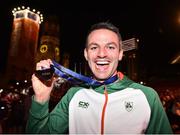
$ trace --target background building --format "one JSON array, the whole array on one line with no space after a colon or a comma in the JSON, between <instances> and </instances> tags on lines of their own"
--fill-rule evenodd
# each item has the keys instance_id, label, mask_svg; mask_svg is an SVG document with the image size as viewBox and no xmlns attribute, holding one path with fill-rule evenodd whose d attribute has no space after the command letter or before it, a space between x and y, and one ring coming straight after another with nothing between
<instances>
[{"instance_id":1,"label":"background building","mask_svg":"<svg viewBox=\"0 0 180 135\"><path fill-rule=\"evenodd\" d=\"M59 25L58 18L55 16L49 16L43 24L42 27L41 35L40 40L40 46L39 46L37 51L36 62L37 62L44 59L52 59L59 63L60 59L60 47L59 30L60 30Z\"/></svg>"},{"instance_id":2,"label":"background building","mask_svg":"<svg viewBox=\"0 0 180 135\"><path fill-rule=\"evenodd\" d=\"M125 74L131 79L135 81L138 81L138 65L139 67L138 58L138 41L139 43L138 39L134 38L129 38L131 39L124 40L123 43L123 48L122 46L124 53L124 55L122 61L118 64L120 64L120 71L124 72L124 74Z\"/></svg>"},{"instance_id":3,"label":"background building","mask_svg":"<svg viewBox=\"0 0 180 135\"><path fill-rule=\"evenodd\" d=\"M31 12L30 8L20 7L16 8L14 8L13 13L14 17L12 30L10 46L9 50L7 66L6 75L9 81L9 82L14 81L25 80L29 80L33 72L35 63L35 56L37 48L39 32L40 23L42 22L42 15L34 9Z\"/></svg>"}]
</instances>

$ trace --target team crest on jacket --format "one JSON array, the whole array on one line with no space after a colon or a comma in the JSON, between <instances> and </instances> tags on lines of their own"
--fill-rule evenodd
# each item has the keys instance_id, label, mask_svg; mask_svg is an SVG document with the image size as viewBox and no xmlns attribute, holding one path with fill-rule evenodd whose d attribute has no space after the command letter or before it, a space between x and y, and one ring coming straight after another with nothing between
<instances>
[{"instance_id":1,"label":"team crest on jacket","mask_svg":"<svg viewBox=\"0 0 180 135\"><path fill-rule=\"evenodd\" d=\"M131 102L127 101L129 102L125 101L125 108L128 112L132 111L133 107L133 102Z\"/></svg>"}]
</instances>

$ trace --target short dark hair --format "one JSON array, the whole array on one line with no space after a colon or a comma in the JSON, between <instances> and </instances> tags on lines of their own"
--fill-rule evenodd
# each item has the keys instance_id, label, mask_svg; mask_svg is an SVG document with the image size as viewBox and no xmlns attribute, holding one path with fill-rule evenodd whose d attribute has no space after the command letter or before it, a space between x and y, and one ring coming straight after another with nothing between
<instances>
[{"instance_id":1,"label":"short dark hair","mask_svg":"<svg viewBox=\"0 0 180 135\"><path fill-rule=\"evenodd\" d=\"M88 37L92 31L100 29L107 29L114 32L115 33L116 33L119 39L120 44L120 48L122 48L122 38L118 28L116 26L109 22L101 22L97 23L91 26L89 32L88 30L86 41L86 45L87 47L87 43Z\"/></svg>"}]
</instances>

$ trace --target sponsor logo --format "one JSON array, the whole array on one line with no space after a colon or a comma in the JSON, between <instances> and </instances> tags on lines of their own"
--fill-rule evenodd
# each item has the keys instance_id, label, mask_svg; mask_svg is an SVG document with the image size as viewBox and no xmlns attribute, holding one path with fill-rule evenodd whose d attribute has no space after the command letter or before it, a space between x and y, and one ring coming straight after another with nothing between
<instances>
[{"instance_id":1,"label":"sponsor logo","mask_svg":"<svg viewBox=\"0 0 180 135\"><path fill-rule=\"evenodd\" d=\"M125 109L129 112L133 110L133 102L125 101L124 105L125 103Z\"/></svg>"},{"instance_id":2,"label":"sponsor logo","mask_svg":"<svg viewBox=\"0 0 180 135\"><path fill-rule=\"evenodd\" d=\"M88 102L80 101L79 102L78 107L85 108L85 109L89 107L89 103Z\"/></svg>"}]
</instances>

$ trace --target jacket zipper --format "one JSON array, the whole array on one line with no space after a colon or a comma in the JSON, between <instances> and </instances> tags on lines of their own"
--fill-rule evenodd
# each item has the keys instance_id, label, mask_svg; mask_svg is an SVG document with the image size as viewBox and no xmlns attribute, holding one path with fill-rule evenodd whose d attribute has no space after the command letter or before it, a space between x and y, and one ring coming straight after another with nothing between
<instances>
[{"instance_id":1,"label":"jacket zipper","mask_svg":"<svg viewBox=\"0 0 180 135\"><path fill-rule=\"evenodd\" d=\"M105 85L104 89L105 101L103 107L101 121L101 135L105 134L104 133L104 121L106 108L108 100L108 93Z\"/></svg>"}]
</instances>

